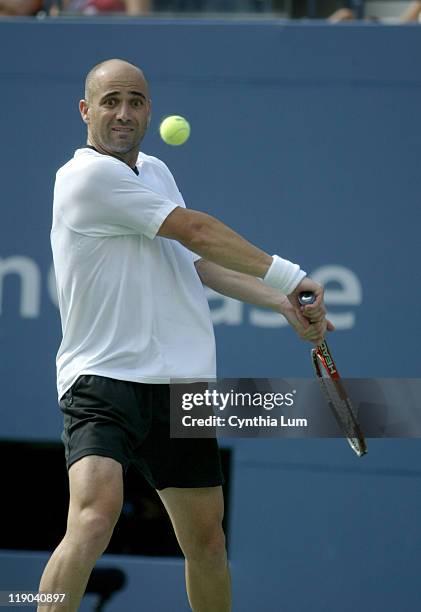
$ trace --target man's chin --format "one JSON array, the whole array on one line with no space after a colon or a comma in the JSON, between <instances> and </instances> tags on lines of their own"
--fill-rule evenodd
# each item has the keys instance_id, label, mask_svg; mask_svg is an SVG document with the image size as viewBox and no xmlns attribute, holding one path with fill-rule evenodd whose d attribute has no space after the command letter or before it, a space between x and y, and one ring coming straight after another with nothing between
<instances>
[{"instance_id":1,"label":"man's chin","mask_svg":"<svg viewBox=\"0 0 421 612\"><path fill-rule=\"evenodd\" d=\"M136 149L139 149L139 143L127 143L120 142L122 143L113 143L106 147L107 151L110 155L124 155L132 152Z\"/></svg>"},{"instance_id":2,"label":"man's chin","mask_svg":"<svg viewBox=\"0 0 421 612\"><path fill-rule=\"evenodd\" d=\"M125 153L132 151L139 144L127 140L121 139L121 140L110 143L110 149L116 152Z\"/></svg>"},{"instance_id":3,"label":"man's chin","mask_svg":"<svg viewBox=\"0 0 421 612\"><path fill-rule=\"evenodd\" d=\"M111 155L119 155L131 153L134 149L136 147L130 146L132 147L116 147L110 148L109 152L110 152Z\"/></svg>"},{"instance_id":4,"label":"man's chin","mask_svg":"<svg viewBox=\"0 0 421 612\"><path fill-rule=\"evenodd\" d=\"M106 140L103 140L91 138L91 142L99 152L108 155L120 157L121 156L125 156L129 154L133 154L134 151L138 152L142 138L138 139L138 137L134 142L133 138L129 139L119 138L110 138Z\"/></svg>"}]
</instances>

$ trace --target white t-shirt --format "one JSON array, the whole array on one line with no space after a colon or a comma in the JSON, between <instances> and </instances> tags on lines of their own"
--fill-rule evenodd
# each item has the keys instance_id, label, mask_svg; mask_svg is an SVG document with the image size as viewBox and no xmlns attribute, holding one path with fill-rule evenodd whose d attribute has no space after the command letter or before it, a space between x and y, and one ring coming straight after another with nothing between
<instances>
[{"instance_id":1,"label":"white t-shirt","mask_svg":"<svg viewBox=\"0 0 421 612\"><path fill-rule=\"evenodd\" d=\"M140 153L137 162L139 176L127 165L118 159L101 154L89 148L76 150L74 157L57 172L55 187L51 239L63 336L57 357L57 383L59 399L81 374L93 374L129 381L151 383L168 383L171 379L214 378L216 373L214 333L208 304L194 264L198 257L176 241L156 236L158 230L168 214L178 206L186 207L168 166L156 158Z\"/></svg>"}]
</instances>

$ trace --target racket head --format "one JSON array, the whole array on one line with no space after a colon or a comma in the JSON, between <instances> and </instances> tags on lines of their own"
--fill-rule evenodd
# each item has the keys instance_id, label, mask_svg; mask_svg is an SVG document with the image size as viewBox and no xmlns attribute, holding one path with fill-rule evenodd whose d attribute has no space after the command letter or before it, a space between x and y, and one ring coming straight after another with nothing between
<instances>
[{"instance_id":1,"label":"racket head","mask_svg":"<svg viewBox=\"0 0 421 612\"><path fill-rule=\"evenodd\" d=\"M327 400L330 408L341 430L345 435L353 451L360 457L367 453L367 447L363 432L358 422L355 411L349 398L345 387L342 382L325 340L323 344L312 350L312 361L321 389Z\"/></svg>"}]
</instances>

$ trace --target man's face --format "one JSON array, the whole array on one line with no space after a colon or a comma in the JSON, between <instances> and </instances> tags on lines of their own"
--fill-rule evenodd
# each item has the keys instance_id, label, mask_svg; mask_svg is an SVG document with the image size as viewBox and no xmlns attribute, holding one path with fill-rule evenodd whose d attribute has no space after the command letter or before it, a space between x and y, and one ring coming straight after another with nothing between
<instances>
[{"instance_id":1,"label":"man's face","mask_svg":"<svg viewBox=\"0 0 421 612\"><path fill-rule=\"evenodd\" d=\"M89 141L96 149L102 153L126 157L137 153L148 126L150 117L150 103L147 83L141 72L129 65L119 64L107 66L99 71L95 77L86 100L81 100L80 109L83 119L88 126L88 135Z\"/></svg>"}]
</instances>

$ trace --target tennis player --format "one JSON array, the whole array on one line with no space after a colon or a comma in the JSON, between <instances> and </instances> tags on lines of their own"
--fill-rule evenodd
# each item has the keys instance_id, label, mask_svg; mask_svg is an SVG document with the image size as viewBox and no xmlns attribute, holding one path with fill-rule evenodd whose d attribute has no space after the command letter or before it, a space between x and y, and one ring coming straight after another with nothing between
<instances>
[{"instance_id":1,"label":"tennis player","mask_svg":"<svg viewBox=\"0 0 421 612\"><path fill-rule=\"evenodd\" d=\"M66 534L50 558L41 580L40 591L67 593L65 605L42 606L39 610L77 610L94 564L106 548L122 508L124 472L133 463L158 492L169 515L185 558L187 594L194 612L228 612L231 608L230 581L222 522L223 515L222 476L216 439L171 439L169 435L169 379L214 378L216 373L214 334L202 282L220 293L283 313L302 339L317 343L332 326L326 321L322 288L307 277L298 265L260 250L212 216L186 208L171 172L162 161L138 151L152 116L148 84L140 68L121 60L112 59L95 66L87 75L85 95L78 108L87 127L87 146L76 151L73 158L57 171L51 236L63 336L56 360L59 403L64 416L63 438L69 477L70 501ZM297 297L300 290L314 291L318 299L301 313Z\"/></svg>"}]
</instances>

